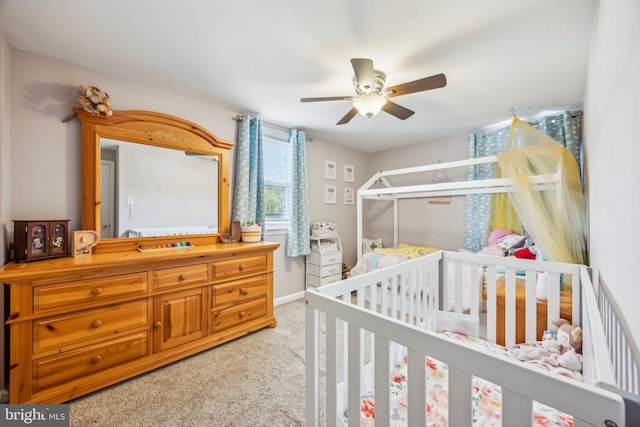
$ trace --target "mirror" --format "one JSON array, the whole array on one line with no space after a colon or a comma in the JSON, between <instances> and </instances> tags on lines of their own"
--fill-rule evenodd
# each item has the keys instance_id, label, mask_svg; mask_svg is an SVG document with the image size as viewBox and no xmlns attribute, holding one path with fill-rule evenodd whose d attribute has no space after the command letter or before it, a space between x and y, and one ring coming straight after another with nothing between
<instances>
[{"instance_id":1,"label":"mirror","mask_svg":"<svg viewBox=\"0 0 640 427\"><path fill-rule=\"evenodd\" d=\"M98 232L102 237L94 252L134 250L141 246L150 246L189 240L193 245L218 243L220 234L229 228L229 173L230 151L234 143L220 140L203 128L186 120L159 113L143 111L119 111L109 117L92 115L79 108L73 108L82 123L83 171L82 228Z\"/></svg>"},{"instance_id":2,"label":"mirror","mask_svg":"<svg viewBox=\"0 0 640 427\"><path fill-rule=\"evenodd\" d=\"M217 206L218 202L218 156L174 150L160 147L101 138L100 143L101 220L100 238L123 238L169 236L178 234L218 234Z\"/></svg>"}]
</instances>

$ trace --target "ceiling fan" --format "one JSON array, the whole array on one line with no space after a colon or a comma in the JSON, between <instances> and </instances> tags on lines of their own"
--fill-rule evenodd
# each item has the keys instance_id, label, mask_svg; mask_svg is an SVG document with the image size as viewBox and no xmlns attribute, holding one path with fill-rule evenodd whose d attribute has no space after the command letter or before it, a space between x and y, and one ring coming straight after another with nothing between
<instances>
[{"instance_id":1,"label":"ceiling fan","mask_svg":"<svg viewBox=\"0 0 640 427\"><path fill-rule=\"evenodd\" d=\"M366 117L371 118L382 110L402 120L408 119L415 112L389 100L389 98L443 87L447 84L445 74L439 74L409 82L386 88L384 87L386 76L382 71L374 70L372 59L352 58L351 63L355 73L353 80L356 96L345 96L301 98L301 102L333 101L352 101L352 109L336 124L340 125L348 123L355 115L359 113Z\"/></svg>"}]
</instances>

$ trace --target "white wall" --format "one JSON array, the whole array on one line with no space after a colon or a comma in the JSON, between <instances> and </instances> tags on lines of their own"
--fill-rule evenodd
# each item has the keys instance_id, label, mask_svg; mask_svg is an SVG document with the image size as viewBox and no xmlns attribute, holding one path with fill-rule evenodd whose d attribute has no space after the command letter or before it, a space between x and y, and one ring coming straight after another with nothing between
<instances>
[{"instance_id":1,"label":"white wall","mask_svg":"<svg viewBox=\"0 0 640 427\"><path fill-rule=\"evenodd\" d=\"M585 164L589 212L589 246L590 264L599 271L600 280L612 290L634 335L635 342L640 344L640 309L638 311L640 266L636 250L640 236L640 170L638 163L640 152L638 121L640 109L640 52L637 47L640 36L640 3L636 0L609 0L600 2L589 59L588 80L585 101Z\"/></svg>"},{"instance_id":2,"label":"white wall","mask_svg":"<svg viewBox=\"0 0 640 427\"><path fill-rule=\"evenodd\" d=\"M355 202L351 205L344 204L344 190L346 186L353 187L355 192L369 177L367 170L367 155L361 152L349 149L345 147L329 143L323 143L315 139L307 144L310 212L310 222L336 222L343 247L343 262L351 267L356 261L356 207ZM336 204L325 204L324 197L325 185L336 185ZM336 162L336 180L325 179L324 166L327 160ZM354 183L344 181L344 164L354 166Z\"/></svg>"}]
</instances>

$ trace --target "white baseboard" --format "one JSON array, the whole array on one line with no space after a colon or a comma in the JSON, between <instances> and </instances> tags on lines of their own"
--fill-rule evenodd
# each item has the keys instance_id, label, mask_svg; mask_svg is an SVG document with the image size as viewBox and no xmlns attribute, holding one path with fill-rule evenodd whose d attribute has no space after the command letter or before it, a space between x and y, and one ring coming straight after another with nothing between
<instances>
[{"instance_id":1,"label":"white baseboard","mask_svg":"<svg viewBox=\"0 0 640 427\"><path fill-rule=\"evenodd\" d=\"M306 291L301 291L281 297L274 299L274 306L276 306L284 304L304 298L305 292Z\"/></svg>"}]
</instances>

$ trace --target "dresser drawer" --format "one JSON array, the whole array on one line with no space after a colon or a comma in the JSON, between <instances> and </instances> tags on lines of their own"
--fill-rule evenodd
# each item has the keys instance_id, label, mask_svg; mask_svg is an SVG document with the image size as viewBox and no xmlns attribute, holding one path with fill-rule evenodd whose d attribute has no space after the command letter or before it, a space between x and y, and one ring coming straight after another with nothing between
<instances>
[{"instance_id":1,"label":"dresser drawer","mask_svg":"<svg viewBox=\"0 0 640 427\"><path fill-rule=\"evenodd\" d=\"M143 357L147 355L147 332L143 331L138 333L122 337L77 350L33 361L33 393L79 378Z\"/></svg>"},{"instance_id":2,"label":"dresser drawer","mask_svg":"<svg viewBox=\"0 0 640 427\"><path fill-rule=\"evenodd\" d=\"M342 265L340 264L327 265L322 267L317 265L309 264L307 267L307 273L312 275L322 277L326 277L336 275L342 273Z\"/></svg>"},{"instance_id":3,"label":"dresser drawer","mask_svg":"<svg viewBox=\"0 0 640 427\"><path fill-rule=\"evenodd\" d=\"M219 285L214 285L212 288L212 306L218 306L245 301L261 295L265 295L267 291L267 278L265 274L260 276L238 280Z\"/></svg>"},{"instance_id":4,"label":"dresser drawer","mask_svg":"<svg viewBox=\"0 0 640 427\"><path fill-rule=\"evenodd\" d=\"M214 263L214 278L217 279L225 278L243 274L266 271L267 263L267 259L266 255L261 255L257 256L247 257L218 262Z\"/></svg>"},{"instance_id":5,"label":"dresser drawer","mask_svg":"<svg viewBox=\"0 0 640 427\"><path fill-rule=\"evenodd\" d=\"M264 296L224 309L214 309L212 312L212 333L219 332L237 325L264 317L267 313L267 301L266 296Z\"/></svg>"},{"instance_id":6,"label":"dresser drawer","mask_svg":"<svg viewBox=\"0 0 640 427\"><path fill-rule=\"evenodd\" d=\"M202 283L206 283L208 280L208 268L206 264L199 264L190 266L172 268L157 270L153 271L153 283L154 289L160 289L179 286Z\"/></svg>"},{"instance_id":7,"label":"dresser drawer","mask_svg":"<svg viewBox=\"0 0 640 427\"><path fill-rule=\"evenodd\" d=\"M33 321L33 340L34 353L55 349L59 350L65 346L91 339L116 335L126 330L147 325L147 301L142 301L100 309L90 310L67 315L62 315Z\"/></svg>"},{"instance_id":8,"label":"dresser drawer","mask_svg":"<svg viewBox=\"0 0 640 427\"><path fill-rule=\"evenodd\" d=\"M319 265L342 264L342 252L324 253L314 252L310 252L307 256L308 263L312 264Z\"/></svg>"},{"instance_id":9,"label":"dresser drawer","mask_svg":"<svg viewBox=\"0 0 640 427\"><path fill-rule=\"evenodd\" d=\"M338 274L327 276L322 278L318 276L307 274L307 285L316 287L329 284L340 281L342 279L342 275Z\"/></svg>"},{"instance_id":10,"label":"dresser drawer","mask_svg":"<svg viewBox=\"0 0 640 427\"><path fill-rule=\"evenodd\" d=\"M137 294L144 295L147 291L147 272L92 279L44 285L34 287L33 304L35 313L48 310L67 308L82 308L78 305L88 305L101 302L112 298L133 296Z\"/></svg>"}]
</instances>

